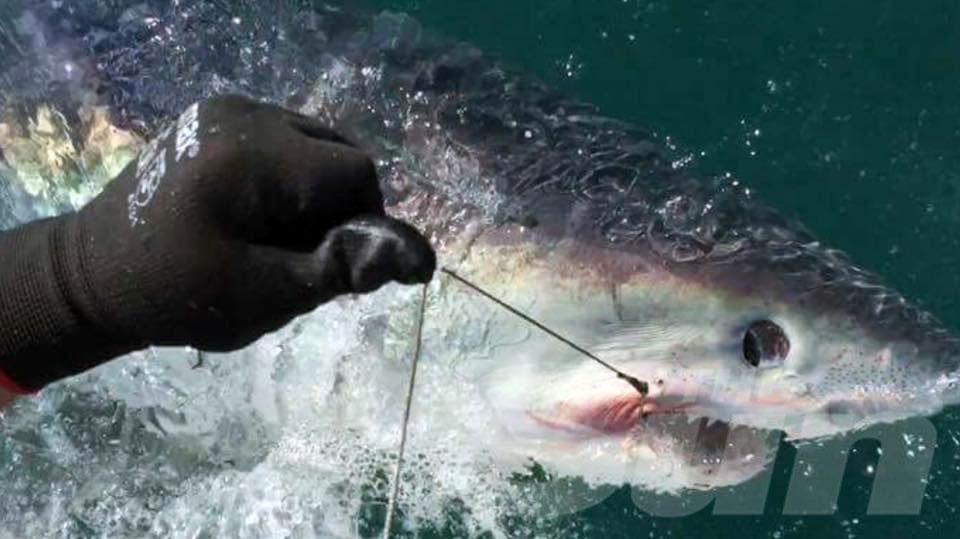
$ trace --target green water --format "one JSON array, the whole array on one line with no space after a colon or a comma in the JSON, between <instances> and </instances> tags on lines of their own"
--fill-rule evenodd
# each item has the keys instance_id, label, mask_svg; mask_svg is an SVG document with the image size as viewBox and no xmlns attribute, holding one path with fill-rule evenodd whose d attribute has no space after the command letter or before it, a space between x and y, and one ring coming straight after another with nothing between
<instances>
[{"instance_id":1,"label":"green water","mask_svg":"<svg viewBox=\"0 0 960 539\"><path fill-rule=\"evenodd\" d=\"M704 1L576 0L370 0L374 7L411 13L428 28L473 43L510 64L599 107L606 114L667 134L681 149L696 154L705 173L730 171L758 190L762 198L801 221L827 243L844 251L955 328L960 328L958 223L960 219L960 103L960 62L956 56L960 42L960 3L944 1L907 2L881 1L708 2ZM872 443L862 442L852 456L837 512L829 516L784 516L781 510L793 453L788 446L780 453L774 485L763 516L735 517L712 515L710 509L681 519L653 519L634 507L626 493L559 523L544 525L539 534L576 530L588 536L631 537L794 537L810 535L852 537L956 536L960 525L954 506L960 498L960 474L953 432L960 430L960 415L950 410L934 420L940 438L921 516L878 517L865 514L871 482L860 472L875 456Z\"/></svg>"}]
</instances>

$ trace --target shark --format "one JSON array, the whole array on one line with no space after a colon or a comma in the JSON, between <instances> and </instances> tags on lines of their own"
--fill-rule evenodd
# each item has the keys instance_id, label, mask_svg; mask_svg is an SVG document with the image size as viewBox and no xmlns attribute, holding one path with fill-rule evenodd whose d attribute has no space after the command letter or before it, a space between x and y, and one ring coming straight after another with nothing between
<instances>
[{"instance_id":1,"label":"shark","mask_svg":"<svg viewBox=\"0 0 960 539\"><path fill-rule=\"evenodd\" d=\"M708 489L745 482L768 466L776 448L769 433L782 432L793 441L818 439L915 416L931 415L957 400L960 340L931 314L917 307L870 272L760 201L747 182L730 174L704 175L692 159L650 132L600 114L597 109L510 69L471 45L429 34L410 16L312 4L244 2L241 12L225 12L217 2L109 4L84 0L70 4L29 1L5 31L9 53L1 60L0 137L6 181L0 188L0 214L23 220L49 209L68 211L93 195L171 117L196 100L232 91L283 104L338 127L376 158L389 213L412 221L432 239L444 266L649 387L646 396L582 354L484 301L442 273L431 290L428 318L444 356L485 395L497 427L494 449L561 473L663 490ZM408 314L397 314L387 327L402 327ZM466 341L449 336L468 331L480 337Z\"/></svg>"}]
</instances>

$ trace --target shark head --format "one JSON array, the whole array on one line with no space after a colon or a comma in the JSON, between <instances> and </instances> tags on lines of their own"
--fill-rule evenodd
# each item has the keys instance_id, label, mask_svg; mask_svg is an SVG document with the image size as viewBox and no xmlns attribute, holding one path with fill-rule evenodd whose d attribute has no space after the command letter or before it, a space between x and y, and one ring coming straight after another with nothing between
<instances>
[{"instance_id":1,"label":"shark head","mask_svg":"<svg viewBox=\"0 0 960 539\"><path fill-rule=\"evenodd\" d=\"M773 458L781 432L793 440L818 439L910 417L933 414L956 399L958 341L930 315L914 307L842 255L803 238L752 238L737 250L679 261L651 251L648 242L625 243L598 236L574 234L538 235L536 228L511 225L480 233L456 267L473 282L622 371L650 385L645 396L597 362L508 313L490 305L460 321L465 324L481 324L487 339L483 353L468 360L483 373L482 383L511 443L540 463L605 482L629 482L658 489L707 488L741 483L763 469ZM444 288L448 305L475 304L464 288L453 281Z\"/></svg>"}]
</instances>

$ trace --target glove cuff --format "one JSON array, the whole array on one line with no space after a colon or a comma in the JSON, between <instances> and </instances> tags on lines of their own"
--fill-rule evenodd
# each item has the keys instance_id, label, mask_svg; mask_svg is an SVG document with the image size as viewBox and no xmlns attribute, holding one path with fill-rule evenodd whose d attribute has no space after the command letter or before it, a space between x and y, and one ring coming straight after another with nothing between
<instances>
[{"instance_id":1,"label":"glove cuff","mask_svg":"<svg viewBox=\"0 0 960 539\"><path fill-rule=\"evenodd\" d=\"M96 313L85 307L90 305L88 285L76 250L79 221L74 213L64 216L38 221L0 235L0 257L4 262L0 268L0 380L6 390L21 394L38 391L50 383L77 374L137 348L135 344L125 342L96 322Z\"/></svg>"}]
</instances>

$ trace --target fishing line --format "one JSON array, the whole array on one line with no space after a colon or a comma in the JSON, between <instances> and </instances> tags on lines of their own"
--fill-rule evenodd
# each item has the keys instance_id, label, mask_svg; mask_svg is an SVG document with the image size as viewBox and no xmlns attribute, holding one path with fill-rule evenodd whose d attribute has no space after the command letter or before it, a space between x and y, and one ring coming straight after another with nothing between
<instances>
[{"instance_id":1,"label":"fishing line","mask_svg":"<svg viewBox=\"0 0 960 539\"><path fill-rule=\"evenodd\" d=\"M400 481L416 379L418 365L421 353L423 328L426 309L428 285L424 284L422 291L416 329L413 359L401 430L401 435L396 465L393 478L392 492L388 502L383 538L389 539L393 525L399 493ZM531 324L614 373L620 379L625 381L640 394L642 400L649 394L649 384L621 371L589 351L551 329L535 319L500 299L448 268L441 268L442 272L525 321Z\"/></svg>"},{"instance_id":2,"label":"fishing line","mask_svg":"<svg viewBox=\"0 0 960 539\"><path fill-rule=\"evenodd\" d=\"M533 318L496 297L448 268L441 268L441 271L505 309L560 341L616 374L617 378L623 380L632 386L640 395L642 400L649 394L649 384L621 371L592 353L563 336L547 327Z\"/></svg>"},{"instance_id":3,"label":"fishing line","mask_svg":"<svg viewBox=\"0 0 960 539\"><path fill-rule=\"evenodd\" d=\"M421 353L423 328L427 301L428 284L424 284L420 302L411 372L410 377L401 431L401 435L393 481L393 490L388 502L383 538L389 539L393 524L397 501L399 492L401 472L406 443L416 379L418 365Z\"/></svg>"}]
</instances>

